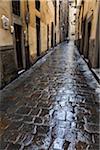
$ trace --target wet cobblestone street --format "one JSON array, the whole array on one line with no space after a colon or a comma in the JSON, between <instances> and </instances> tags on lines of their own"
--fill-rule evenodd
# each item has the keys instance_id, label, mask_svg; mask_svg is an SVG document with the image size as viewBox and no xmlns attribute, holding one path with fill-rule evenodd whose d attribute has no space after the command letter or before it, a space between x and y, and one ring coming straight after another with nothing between
<instances>
[{"instance_id":1,"label":"wet cobblestone street","mask_svg":"<svg viewBox=\"0 0 100 150\"><path fill-rule=\"evenodd\" d=\"M0 134L1 138L1 146L0 150L99 150L99 111L100 113L99 104L100 88L86 64L82 58L79 54L73 42L65 43L59 45L40 60L26 72L2 90L0 109L1 118L0 121L1 130Z\"/></svg>"}]
</instances>

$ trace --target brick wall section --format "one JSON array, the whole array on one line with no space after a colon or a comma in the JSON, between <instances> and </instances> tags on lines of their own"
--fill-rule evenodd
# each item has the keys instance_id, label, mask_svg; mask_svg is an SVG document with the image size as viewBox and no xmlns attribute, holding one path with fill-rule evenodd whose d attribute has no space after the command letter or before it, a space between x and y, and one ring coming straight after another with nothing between
<instances>
[{"instance_id":1,"label":"brick wall section","mask_svg":"<svg viewBox=\"0 0 100 150\"><path fill-rule=\"evenodd\" d=\"M5 47L0 47L0 58L1 56L0 61L0 68L1 76L0 74L1 79L0 82L1 80L0 87L0 88L4 86L4 85L8 83L13 79L15 78L16 74L16 69L15 58L14 60L15 57L14 50L13 46L3 46Z\"/></svg>"}]
</instances>

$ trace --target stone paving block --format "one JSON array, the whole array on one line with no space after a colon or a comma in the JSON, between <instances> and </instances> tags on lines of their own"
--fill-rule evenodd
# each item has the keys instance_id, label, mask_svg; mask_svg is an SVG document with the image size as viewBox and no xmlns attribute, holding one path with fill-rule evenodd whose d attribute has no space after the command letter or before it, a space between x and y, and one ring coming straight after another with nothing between
<instances>
[{"instance_id":1,"label":"stone paving block","mask_svg":"<svg viewBox=\"0 0 100 150\"><path fill-rule=\"evenodd\" d=\"M42 124L43 120L41 119L43 118L37 117L34 119L34 123L38 124Z\"/></svg>"},{"instance_id":2,"label":"stone paving block","mask_svg":"<svg viewBox=\"0 0 100 150\"><path fill-rule=\"evenodd\" d=\"M1 141L0 142L0 150L5 150L7 147L9 143L10 142L6 142L2 141L2 139L0 139Z\"/></svg>"},{"instance_id":3,"label":"stone paving block","mask_svg":"<svg viewBox=\"0 0 100 150\"><path fill-rule=\"evenodd\" d=\"M75 118L74 114L72 112L68 111L66 117L67 120L69 121L73 121Z\"/></svg>"},{"instance_id":4,"label":"stone paving block","mask_svg":"<svg viewBox=\"0 0 100 150\"><path fill-rule=\"evenodd\" d=\"M91 124L84 124L84 128L86 132L87 131L89 133L100 133L100 129L99 131L100 127L98 124L93 124L89 123Z\"/></svg>"},{"instance_id":5,"label":"stone paving block","mask_svg":"<svg viewBox=\"0 0 100 150\"><path fill-rule=\"evenodd\" d=\"M67 128L68 129L69 128L70 130L71 126L71 123L69 121L65 121L59 120L56 122L56 126L60 127L61 128Z\"/></svg>"},{"instance_id":6,"label":"stone paving block","mask_svg":"<svg viewBox=\"0 0 100 150\"><path fill-rule=\"evenodd\" d=\"M88 144L84 142L79 141L75 146L77 150L86 150L88 146Z\"/></svg>"},{"instance_id":7,"label":"stone paving block","mask_svg":"<svg viewBox=\"0 0 100 150\"><path fill-rule=\"evenodd\" d=\"M24 115L28 115L29 114L31 110L30 107L23 107L23 106L19 108L18 109L16 112L17 114Z\"/></svg>"},{"instance_id":8,"label":"stone paving block","mask_svg":"<svg viewBox=\"0 0 100 150\"><path fill-rule=\"evenodd\" d=\"M45 116L49 116L49 110L47 109L42 109L42 112L41 110L40 116L44 117Z\"/></svg>"},{"instance_id":9,"label":"stone paving block","mask_svg":"<svg viewBox=\"0 0 100 150\"><path fill-rule=\"evenodd\" d=\"M60 110L56 112L56 119L60 120L65 121L66 113L65 111L61 110Z\"/></svg>"},{"instance_id":10,"label":"stone paving block","mask_svg":"<svg viewBox=\"0 0 100 150\"><path fill-rule=\"evenodd\" d=\"M47 100L48 101L42 102L44 101L40 101L37 106L38 107L46 108L47 109L48 108L49 110L49 107L53 104L51 102Z\"/></svg>"},{"instance_id":11,"label":"stone paving block","mask_svg":"<svg viewBox=\"0 0 100 150\"><path fill-rule=\"evenodd\" d=\"M23 133L24 131L24 133L28 133L35 134L36 132L35 125L31 124L24 123L23 128L19 131Z\"/></svg>"},{"instance_id":12,"label":"stone paving block","mask_svg":"<svg viewBox=\"0 0 100 150\"><path fill-rule=\"evenodd\" d=\"M65 128L61 128L59 127L55 129L56 134L55 132L57 139L58 137L63 139L64 138L66 129Z\"/></svg>"},{"instance_id":13,"label":"stone paving block","mask_svg":"<svg viewBox=\"0 0 100 150\"><path fill-rule=\"evenodd\" d=\"M45 137L44 135L37 135L36 133L36 137L35 135L33 139L33 144L37 146L41 146L44 145L45 139L44 141Z\"/></svg>"},{"instance_id":14,"label":"stone paving block","mask_svg":"<svg viewBox=\"0 0 100 150\"><path fill-rule=\"evenodd\" d=\"M84 117L86 123L93 124L99 124L99 114L95 114L97 115L89 115Z\"/></svg>"},{"instance_id":15,"label":"stone paving block","mask_svg":"<svg viewBox=\"0 0 100 150\"><path fill-rule=\"evenodd\" d=\"M61 105L59 106L63 107L67 104L66 103L65 101L62 101L58 103Z\"/></svg>"},{"instance_id":16,"label":"stone paving block","mask_svg":"<svg viewBox=\"0 0 100 150\"><path fill-rule=\"evenodd\" d=\"M12 131L9 131L5 132L3 136L1 138L3 141L8 142L16 143L20 137L20 133L16 130Z\"/></svg>"},{"instance_id":17,"label":"stone paving block","mask_svg":"<svg viewBox=\"0 0 100 150\"><path fill-rule=\"evenodd\" d=\"M7 148L7 150L19 150L21 147L21 145L17 144L10 143Z\"/></svg>"},{"instance_id":18,"label":"stone paving block","mask_svg":"<svg viewBox=\"0 0 100 150\"><path fill-rule=\"evenodd\" d=\"M31 100L27 99L27 105L25 106L32 108L32 109L37 107L38 102L38 98L35 102L34 99L29 99Z\"/></svg>"},{"instance_id":19,"label":"stone paving block","mask_svg":"<svg viewBox=\"0 0 100 150\"><path fill-rule=\"evenodd\" d=\"M21 122L23 120L23 116L16 114L12 115L14 114L10 115L10 120L14 122Z\"/></svg>"},{"instance_id":20,"label":"stone paving block","mask_svg":"<svg viewBox=\"0 0 100 150\"><path fill-rule=\"evenodd\" d=\"M24 150L38 150L38 147L32 144L31 144L27 146L24 146Z\"/></svg>"},{"instance_id":21,"label":"stone paving block","mask_svg":"<svg viewBox=\"0 0 100 150\"><path fill-rule=\"evenodd\" d=\"M56 138L54 141L53 145L53 149L56 150L63 150L63 148L64 140L60 138Z\"/></svg>"},{"instance_id":22,"label":"stone paving block","mask_svg":"<svg viewBox=\"0 0 100 150\"><path fill-rule=\"evenodd\" d=\"M98 144L100 141L100 134L98 133L94 133L96 134L92 134L92 140L95 145L99 145Z\"/></svg>"},{"instance_id":23,"label":"stone paving block","mask_svg":"<svg viewBox=\"0 0 100 150\"><path fill-rule=\"evenodd\" d=\"M49 126L51 121L50 119L51 118L47 116L43 118L43 122L44 124L45 125Z\"/></svg>"},{"instance_id":24,"label":"stone paving block","mask_svg":"<svg viewBox=\"0 0 100 150\"><path fill-rule=\"evenodd\" d=\"M9 121L6 119L1 118L0 121L0 135L1 133L1 132L9 127Z\"/></svg>"},{"instance_id":25,"label":"stone paving block","mask_svg":"<svg viewBox=\"0 0 100 150\"><path fill-rule=\"evenodd\" d=\"M24 124L25 123L32 124L34 121L34 117L32 116L24 116L23 119Z\"/></svg>"},{"instance_id":26,"label":"stone paving block","mask_svg":"<svg viewBox=\"0 0 100 150\"><path fill-rule=\"evenodd\" d=\"M93 144L89 145L87 147L88 150L99 150L100 149L100 145L98 144L99 145Z\"/></svg>"},{"instance_id":27,"label":"stone paving block","mask_svg":"<svg viewBox=\"0 0 100 150\"><path fill-rule=\"evenodd\" d=\"M24 132L20 132L20 136L17 142L18 144L22 145L24 140L26 139L27 135L28 134Z\"/></svg>"},{"instance_id":28,"label":"stone paving block","mask_svg":"<svg viewBox=\"0 0 100 150\"><path fill-rule=\"evenodd\" d=\"M36 108L33 107L32 111L31 111L30 115L33 115L34 116L39 114L40 110L38 107Z\"/></svg>"},{"instance_id":29,"label":"stone paving block","mask_svg":"<svg viewBox=\"0 0 100 150\"><path fill-rule=\"evenodd\" d=\"M47 126L41 125L42 126L37 126L37 127L36 131L37 129L37 134L47 134L49 132L50 128L51 127Z\"/></svg>"},{"instance_id":30,"label":"stone paving block","mask_svg":"<svg viewBox=\"0 0 100 150\"><path fill-rule=\"evenodd\" d=\"M77 139L77 129L71 129L67 128L65 133L65 137L66 141L70 141L68 142L74 143ZM78 140L79 140L79 139L78 138Z\"/></svg>"},{"instance_id":31,"label":"stone paving block","mask_svg":"<svg viewBox=\"0 0 100 150\"><path fill-rule=\"evenodd\" d=\"M20 130L23 126L23 125L22 121L18 121L17 123L15 122L11 122L11 123L8 128L8 130Z\"/></svg>"},{"instance_id":32,"label":"stone paving block","mask_svg":"<svg viewBox=\"0 0 100 150\"><path fill-rule=\"evenodd\" d=\"M23 140L24 147L25 146L27 146L31 144L33 140L34 136L34 135L28 133L26 136L25 140Z\"/></svg>"},{"instance_id":33,"label":"stone paving block","mask_svg":"<svg viewBox=\"0 0 100 150\"><path fill-rule=\"evenodd\" d=\"M85 131L81 131L77 133L77 138L79 141L87 143L87 144L92 143L92 135L89 133Z\"/></svg>"}]
</instances>

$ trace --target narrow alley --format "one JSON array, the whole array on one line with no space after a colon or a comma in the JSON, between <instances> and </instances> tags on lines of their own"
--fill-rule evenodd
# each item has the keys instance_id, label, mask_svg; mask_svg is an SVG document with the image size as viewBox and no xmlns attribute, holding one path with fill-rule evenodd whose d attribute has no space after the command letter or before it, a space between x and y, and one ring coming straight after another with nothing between
<instances>
[{"instance_id":1,"label":"narrow alley","mask_svg":"<svg viewBox=\"0 0 100 150\"><path fill-rule=\"evenodd\" d=\"M99 86L93 75L89 69L87 65L83 59L80 55L73 41L68 42L70 43L64 42L60 44L50 51L41 59L27 71L18 78L8 85L2 90L1 102L0 106L1 114L1 120L0 124L1 128L1 150L99 150L99 90Z\"/></svg>"}]
</instances>

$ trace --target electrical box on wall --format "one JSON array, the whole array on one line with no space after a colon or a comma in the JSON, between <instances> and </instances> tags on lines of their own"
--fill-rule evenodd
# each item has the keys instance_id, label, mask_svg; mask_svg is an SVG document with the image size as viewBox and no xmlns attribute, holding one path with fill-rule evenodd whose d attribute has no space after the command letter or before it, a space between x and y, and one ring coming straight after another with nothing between
<instances>
[{"instance_id":1,"label":"electrical box on wall","mask_svg":"<svg viewBox=\"0 0 100 150\"><path fill-rule=\"evenodd\" d=\"M2 16L1 18L2 22L2 27L6 30L10 29L9 28L9 18L3 15Z\"/></svg>"}]
</instances>

